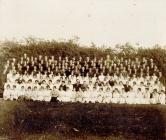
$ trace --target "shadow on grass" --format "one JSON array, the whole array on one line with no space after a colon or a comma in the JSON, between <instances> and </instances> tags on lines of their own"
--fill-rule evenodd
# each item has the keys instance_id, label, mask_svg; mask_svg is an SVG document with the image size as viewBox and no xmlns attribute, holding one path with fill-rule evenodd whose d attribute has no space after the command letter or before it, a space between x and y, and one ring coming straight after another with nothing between
<instances>
[{"instance_id":1,"label":"shadow on grass","mask_svg":"<svg viewBox=\"0 0 166 140\"><path fill-rule=\"evenodd\" d=\"M8 131L15 131L12 133L23 134L52 134L64 136L69 137L83 137L87 135L92 135L102 137L111 137L109 136L118 137L122 136L127 139L154 139L165 140L165 118L160 112L160 110L157 105L127 105L105 104L92 104L70 103L56 103L34 102L21 102L16 104L18 105L11 111L13 118L11 122L9 121L11 125L12 129L8 129Z\"/></svg>"}]
</instances>

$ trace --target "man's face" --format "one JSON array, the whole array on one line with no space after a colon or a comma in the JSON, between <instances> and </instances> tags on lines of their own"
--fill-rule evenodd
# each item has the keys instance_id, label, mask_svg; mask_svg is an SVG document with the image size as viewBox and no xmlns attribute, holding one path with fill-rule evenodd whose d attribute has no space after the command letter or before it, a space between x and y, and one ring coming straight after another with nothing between
<instances>
[{"instance_id":1,"label":"man's face","mask_svg":"<svg viewBox=\"0 0 166 140\"><path fill-rule=\"evenodd\" d=\"M7 85L7 89L10 89L10 85Z\"/></svg>"},{"instance_id":2,"label":"man's face","mask_svg":"<svg viewBox=\"0 0 166 140\"><path fill-rule=\"evenodd\" d=\"M65 82L62 82L62 85L65 85Z\"/></svg>"}]
</instances>

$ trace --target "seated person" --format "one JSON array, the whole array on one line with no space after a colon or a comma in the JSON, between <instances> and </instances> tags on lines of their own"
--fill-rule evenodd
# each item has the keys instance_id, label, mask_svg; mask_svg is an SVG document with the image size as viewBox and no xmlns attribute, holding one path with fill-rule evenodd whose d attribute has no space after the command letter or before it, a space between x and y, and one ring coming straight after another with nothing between
<instances>
[{"instance_id":1,"label":"seated person","mask_svg":"<svg viewBox=\"0 0 166 140\"><path fill-rule=\"evenodd\" d=\"M103 87L99 87L99 89L97 93L97 102L102 103L103 101L103 93L104 95Z\"/></svg>"},{"instance_id":2,"label":"seated person","mask_svg":"<svg viewBox=\"0 0 166 140\"><path fill-rule=\"evenodd\" d=\"M18 94L18 98L19 97L23 96L21 97L25 96L25 88L24 84L20 84L21 87L20 88L18 91L17 96Z\"/></svg>"},{"instance_id":3,"label":"seated person","mask_svg":"<svg viewBox=\"0 0 166 140\"><path fill-rule=\"evenodd\" d=\"M51 90L49 85L47 85L44 92L43 93L43 101L49 102L50 100L51 102Z\"/></svg>"},{"instance_id":4,"label":"seated person","mask_svg":"<svg viewBox=\"0 0 166 140\"><path fill-rule=\"evenodd\" d=\"M131 86L129 84L128 80L124 86L125 93L126 92L132 91L130 90L132 89Z\"/></svg>"},{"instance_id":5,"label":"seated person","mask_svg":"<svg viewBox=\"0 0 166 140\"><path fill-rule=\"evenodd\" d=\"M85 91L83 92L87 91L88 85L87 86L86 81L83 81L83 84L81 86L82 91Z\"/></svg>"},{"instance_id":6,"label":"seated person","mask_svg":"<svg viewBox=\"0 0 166 140\"><path fill-rule=\"evenodd\" d=\"M143 94L143 104L150 104L150 92L149 88L145 88L145 91L141 94Z\"/></svg>"},{"instance_id":7,"label":"seated person","mask_svg":"<svg viewBox=\"0 0 166 140\"><path fill-rule=\"evenodd\" d=\"M77 79L75 84L73 84L73 90L74 88L77 93L80 89L81 87L81 85L79 79Z\"/></svg>"},{"instance_id":8,"label":"seated person","mask_svg":"<svg viewBox=\"0 0 166 140\"><path fill-rule=\"evenodd\" d=\"M82 92L81 87L79 87L77 91L76 88L74 88L76 93L75 97L75 101L78 102L83 102L83 90Z\"/></svg>"},{"instance_id":9,"label":"seated person","mask_svg":"<svg viewBox=\"0 0 166 140\"><path fill-rule=\"evenodd\" d=\"M110 103L111 102L112 94L110 87L107 87L105 93L104 91L103 99L103 103Z\"/></svg>"},{"instance_id":10,"label":"seated person","mask_svg":"<svg viewBox=\"0 0 166 140\"><path fill-rule=\"evenodd\" d=\"M13 92L11 88L10 84L7 84L4 89L3 98L5 100L10 100L11 92Z\"/></svg>"},{"instance_id":11,"label":"seated person","mask_svg":"<svg viewBox=\"0 0 166 140\"><path fill-rule=\"evenodd\" d=\"M96 85L95 87L94 85L93 90L89 96L88 100L86 101L88 102L92 102L93 103L97 102L98 96L98 91Z\"/></svg>"},{"instance_id":12,"label":"seated person","mask_svg":"<svg viewBox=\"0 0 166 140\"><path fill-rule=\"evenodd\" d=\"M159 93L159 103L164 105L166 102L166 97L164 89L163 91L162 89Z\"/></svg>"},{"instance_id":13,"label":"seated person","mask_svg":"<svg viewBox=\"0 0 166 140\"><path fill-rule=\"evenodd\" d=\"M157 89L154 89L150 96L150 102L151 104L155 104L159 103L159 95L157 91Z\"/></svg>"},{"instance_id":14,"label":"seated person","mask_svg":"<svg viewBox=\"0 0 166 140\"><path fill-rule=\"evenodd\" d=\"M111 102L114 103L119 103L120 98L120 94L117 88L114 90L113 90Z\"/></svg>"},{"instance_id":15,"label":"seated person","mask_svg":"<svg viewBox=\"0 0 166 140\"><path fill-rule=\"evenodd\" d=\"M65 83L65 81L62 81L61 85L59 86L59 90L62 89L60 90L66 91L67 87Z\"/></svg>"}]
</instances>

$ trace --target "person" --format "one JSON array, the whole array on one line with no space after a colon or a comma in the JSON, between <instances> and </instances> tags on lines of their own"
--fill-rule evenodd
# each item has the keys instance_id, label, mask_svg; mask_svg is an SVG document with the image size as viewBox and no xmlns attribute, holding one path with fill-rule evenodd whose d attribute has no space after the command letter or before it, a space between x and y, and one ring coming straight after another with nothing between
<instances>
[{"instance_id":1,"label":"person","mask_svg":"<svg viewBox=\"0 0 166 140\"><path fill-rule=\"evenodd\" d=\"M25 86L21 84L20 83L21 89L20 87L17 94L19 99L20 96L20 98L25 96Z\"/></svg>"},{"instance_id":2,"label":"person","mask_svg":"<svg viewBox=\"0 0 166 140\"><path fill-rule=\"evenodd\" d=\"M16 85L18 84L14 84L10 94L10 100L17 100L18 98L17 92L18 94L17 86Z\"/></svg>"},{"instance_id":3,"label":"person","mask_svg":"<svg viewBox=\"0 0 166 140\"><path fill-rule=\"evenodd\" d=\"M85 90L86 92L88 88L88 84L87 86L86 81L83 81L83 84L81 86L81 90L85 92Z\"/></svg>"},{"instance_id":4,"label":"person","mask_svg":"<svg viewBox=\"0 0 166 140\"><path fill-rule=\"evenodd\" d=\"M82 102L83 100L83 90L82 92L81 87L79 87L78 90L75 89L76 94L75 99L76 102Z\"/></svg>"},{"instance_id":5,"label":"person","mask_svg":"<svg viewBox=\"0 0 166 140\"><path fill-rule=\"evenodd\" d=\"M113 89L111 102L114 103L118 103L120 98L120 95L118 90L117 87L114 91Z\"/></svg>"},{"instance_id":6,"label":"person","mask_svg":"<svg viewBox=\"0 0 166 140\"><path fill-rule=\"evenodd\" d=\"M143 103L146 104L150 104L150 92L149 88L145 88L145 91L143 93Z\"/></svg>"},{"instance_id":7,"label":"person","mask_svg":"<svg viewBox=\"0 0 166 140\"><path fill-rule=\"evenodd\" d=\"M123 87L120 93L119 102L121 104L127 103L126 102L127 96L128 96Z\"/></svg>"},{"instance_id":8,"label":"person","mask_svg":"<svg viewBox=\"0 0 166 140\"><path fill-rule=\"evenodd\" d=\"M153 104L157 104L159 101L159 93L158 95L157 89L154 89L150 96L150 103Z\"/></svg>"},{"instance_id":9,"label":"person","mask_svg":"<svg viewBox=\"0 0 166 140\"><path fill-rule=\"evenodd\" d=\"M87 91L83 91L83 92L82 96L83 94L82 101L84 103L89 103L90 101L90 97L92 93L92 90L89 90L89 87L87 87Z\"/></svg>"},{"instance_id":10,"label":"person","mask_svg":"<svg viewBox=\"0 0 166 140\"><path fill-rule=\"evenodd\" d=\"M34 101L38 100L38 90L37 86L34 86L32 89L31 94L32 92L31 99Z\"/></svg>"},{"instance_id":11,"label":"person","mask_svg":"<svg viewBox=\"0 0 166 140\"><path fill-rule=\"evenodd\" d=\"M105 77L102 71L99 76L98 77L98 78L100 82L104 82L104 77Z\"/></svg>"},{"instance_id":12,"label":"person","mask_svg":"<svg viewBox=\"0 0 166 140\"><path fill-rule=\"evenodd\" d=\"M142 104L143 102L143 97L142 90L143 89L139 88L138 87L137 92L135 95L135 103L138 104Z\"/></svg>"},{"instance_id":13,"label":"person","mask_svg":"<svg viewBox=\"0 0 166 140\"><path fill-rule=\"evenodd\" d=\"M31 99L32 91L31 93L32 89L31 85L30 85L26 87L25 94L24 94L26 99L30 100Z\"/></svg>"},{"instance_id":14,"label":"person","mask_svg":"<svg viewBox=\"0 0 166 140\"><path fill-rule=\"evenodd\" d=\"M165 92L164 90L161 90L159 94L159 103L163 105L165 105L166 101L166 97Z\"/></svg>"},{"instance_id":15,"label":"person","mask_svg":"<svg viewBox=\"0 0 166 140\"><path fill-rule=\"evenodd\" d=\"M11 92L12 92L10 84L7 84L4 88L3 99L6 100L10 100Z\"/></svg>"},{"instance_id":16,"label":"person","mask_svg":"<svg viewBox=\"0 0 166 140\"><path fill-rule=\"evenodd\" d=\"M129 90L127 93L128 97L127 95L127 103L130 104L135 104L136 103L135 100L135 94L136 94L133 90Z\"/></svg>"},{"instance_id":17,"label":"person","mask_svg":"<svg viewBox=\"0 0 166 140\"><path fill-rule=\"evenodd\" d=\"M104 95L103 87L99 87L99 89L97 93L97 101L98 103L102 103L103 101L103 93Z\"/></svg>"},{"instance_id":18,"label":"person","mask_svg":"<svg viewBox=\"0 0 166 140\"><path fill-rule=\"evenodd\" d=\"M124 86L125 93L126 92L132 91L131 90L131 85L130 87L128 80Z\"/></svg>"},{"instance_id":19,"label":"person","mask_svg":"<svg viewBox=\"0 0 166 140\"><path fill-rule=\"evenodd\" d=\"M62 80L62 82L59 87L59 89L64 90L62 91L66 91L67 87L64 80L63 82Z\"/></svg>"},{"instance_id":20,"label":"person","mask_svg":"<svg viewBox=\"0 0 166 140\"><path fill-rule=\"evenodd\" d=\"M50 102L51 100L51 90L49 85L47 85L44 92L43 93L43 101Z\"/></svg>"},{"instance_id":21,"label":"person","mask_svg":"<svg viewBox=\"0 0 166 140\"><path fill-rule=\"evenodd\" d=\"M74 88L77 93L80 89L81 87L81 85L79 79L77 79L75 84L73 84L73 90Z\"/></svg>"},{"instance_id":22,"label":"person","mask_svg":"<svg viewBox=\"0 0 166 140\"><path fill-rule=\"evenodd\" d=\"M112 97L112 93L111 92L110 87L107 87L105 93L104 91L103 99L103 103L110 103Z\"/></svg>"},{"instance_id":23,"label":"person","mask_svg":"<svg viewBox=\"0 0 166 140\"><path fill-rule=\"evenodd\" d=\"M96 85L95 87L94 85L93 90L90 95L89 98L88 102L89 100L89 102L93 103L97 102L97 98L98 94L96 93L98 93Z\"/></svg>"}]
</instances>

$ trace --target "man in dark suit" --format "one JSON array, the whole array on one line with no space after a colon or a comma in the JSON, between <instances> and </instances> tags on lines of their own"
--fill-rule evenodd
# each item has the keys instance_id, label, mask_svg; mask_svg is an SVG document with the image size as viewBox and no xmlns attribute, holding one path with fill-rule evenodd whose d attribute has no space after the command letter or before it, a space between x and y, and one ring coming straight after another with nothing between
<instances>
[{"instance_id":1,"label":"man in dark suit","mask_svg":"<svg viewBox=\"0 0 166 140\"><path fill-rule=\"evenodd\" d=\"M77 93L81 87L80 81L77 79L76 84L73 85L73 90L74 88Z\"/></svg>"}]
</instances>

